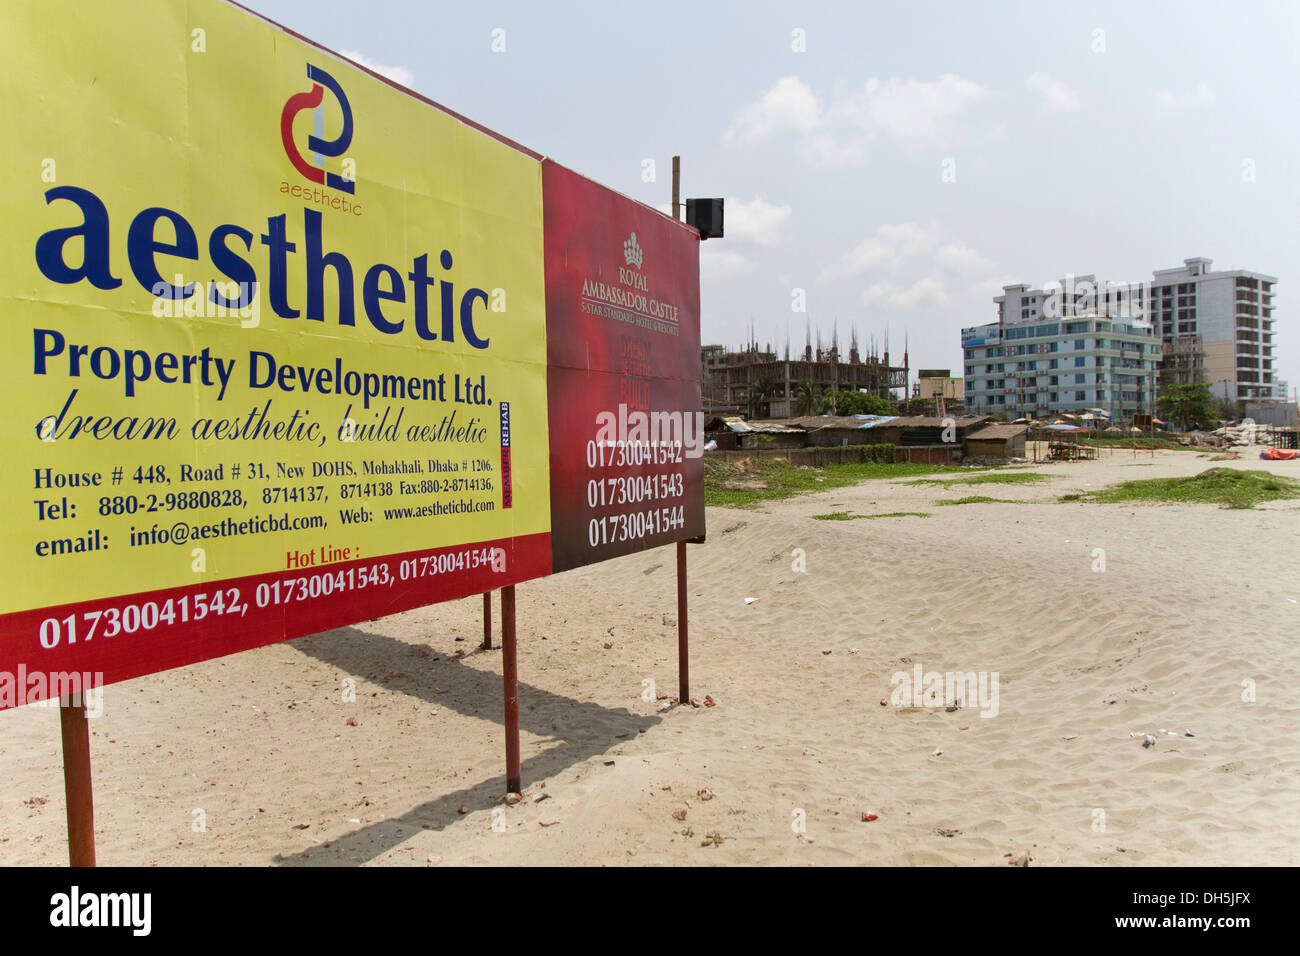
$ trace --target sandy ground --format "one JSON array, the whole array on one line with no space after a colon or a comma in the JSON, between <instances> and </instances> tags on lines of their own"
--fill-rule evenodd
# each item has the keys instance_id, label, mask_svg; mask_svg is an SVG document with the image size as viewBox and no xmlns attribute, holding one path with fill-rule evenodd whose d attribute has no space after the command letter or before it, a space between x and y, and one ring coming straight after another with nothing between
<instances>
[{"instance_id":1,"label":"sandy ground","mask_svg":"<svg viewBox=\"0 0 1300 956\"><path fill-rule=\"evenodd\" d=\"M1027 850L1034 864L1300 864L1300 580L1300 500L1253 509L1057 504L1055 496L1135 477L1196 473L1212 464L1196 452L1120 453L1094 462L1037 466L1055 476L1049 484L943 489L882 480L771 504L758 511L710 509L707 545L691 546L691 695L714 706L677 706L642 696L677 695L674 552L664 548L518 587L524 803L505 808L500 651L479 651L481 600L442 605L113 686L91 730L100 864L376 865L519 864L1001 864ZM63 864L67 859L57 710L25 708L0 715L0 864ZM924 671L998 673L997 704L967 697L960 708L880 705L919 664ZM810 516L830 512L928 511L932 516L820 522ZM935 500L979 493L1024 503L933 507ZM1300 464L1243 459L1228 465L1300 475ZM355 702L342 699L346 679L356 681ZM1149 749L1132 732L1157 736Z\"/></svg>"}]
</instances>

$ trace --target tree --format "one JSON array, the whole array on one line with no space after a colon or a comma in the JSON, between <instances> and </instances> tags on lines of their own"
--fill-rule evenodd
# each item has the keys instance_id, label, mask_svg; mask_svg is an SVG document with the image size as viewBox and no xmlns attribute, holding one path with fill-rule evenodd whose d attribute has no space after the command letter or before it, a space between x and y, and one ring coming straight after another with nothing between
<instances>
[{"instance_id":1,"label":"tree","mask_svg":"<svg viewBox=\"0 0 1300 956\"><path fill-rule=\"evenodd\" d=\"M1200 423L1211 421L1215 413L1209 385L1204 383L1180 385L1169 385L1157 399L1157 407L1163 417L1176 421L1182 430L1186 430L1189 421Z\"/></svg>"},{"instance_id":2,"label":"tree","mask_svg":"<svg viewBox=\"0 0 1300 956\"><path fill-rule=\"evenodd\" d=\"M798 384L796 391L798 414L803 415L811 415L816 414L822 403L823 393L823 386L811 380L804 380Z\"/></svg>"},{"instance_id":3,"label":"tree","mask_svg":"<svg viewBox=\"0 0 1300 956\"><path fill-rule=\"evenodd\" d=\"M916 397L905 400L901 407L902 413L908 416L918 416L931 417L936 414L936 405L935 400Z\"/></svg>"},{"instance_id":4,"label":"tree","mask_svg":"<svg viewBox=\"0 0 1300 956\"><path fill-rule=\"evenodd\" d=\"M1240 420L1243 416L1244 403L1228 398L1215 398L1212 404L1213 415L1220 420Z\"/></svg>"},{"instance_id":5,"label":"tree","mask_svg":"<svg viewBox=\"0 0 1300 956\"><path fill-rule=\"evenodd\" d=\"M765 373L759 375L752 384L748 393L749 418L757 418L757 410L761 407L764 411L768 411L768 402L775 389L775 382Z\"/></svg>"},{"instance_id":6,"label":"tree","mask_svg":"<svg viewBox=\"0 0 1300 956\"><path fill-rule=\"evenodd\" d=\"M879 415L893 415L893 408L889 401L881 397L862 391L851 390L838 392L836 404L837 414L842 415L870 414ZM822 401L822 413L828 413L830 405L830 396L825 396Z\"/></svg>"}]
</instances>

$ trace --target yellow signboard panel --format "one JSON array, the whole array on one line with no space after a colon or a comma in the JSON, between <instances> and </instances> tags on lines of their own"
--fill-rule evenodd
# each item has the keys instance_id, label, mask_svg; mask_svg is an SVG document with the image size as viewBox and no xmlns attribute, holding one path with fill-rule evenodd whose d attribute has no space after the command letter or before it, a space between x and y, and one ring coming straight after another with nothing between
<instances>
[{"instance_id":1,"label":"yellow signboard panel","mask_svg":"<svg viewBox=\"0 0 1300 956\"><path fill-rule=\"evenodd\" d=\"M1 33L6 162L0 165L0 303L4 316L0 361L6 386L3 554L2 665L35 659L105 671L111 680L547 573L550 550L541 166L533 157L231 5L213 0L103 4L18 0L6 4Z\"/></svg>"}]
</instances>

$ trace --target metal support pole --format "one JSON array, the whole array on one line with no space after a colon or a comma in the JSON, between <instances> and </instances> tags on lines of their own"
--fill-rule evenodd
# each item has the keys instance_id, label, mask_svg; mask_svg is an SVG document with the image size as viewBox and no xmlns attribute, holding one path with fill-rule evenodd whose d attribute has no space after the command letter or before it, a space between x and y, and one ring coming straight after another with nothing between
<instances>
[{"instance_id":1,"label":"metal support pole","mask_svg":"<svg viewBox=\"0 0 1300 956\"><path fill-rule=\"evenodd\" d=\"M483 593L483 639L481 647L488 650L492 650L491 597L491 590Z\"/></svg>"},{"instance_id":2,"label":"metal support pole","mask_svg":"<svg viewBox=\"0 0 1300 956\"><path fill-rule=\"evenodd\" d=\"M680 156L672 156L672 214L674 219L680 220Z\"/></svg>"},{"instance_id":3,"label":"metal support pole","mask_svg":"<svg viewBox=\"0 0 1300 956\"><path fill-rule=\"evenodd\" d=\"M679 677L679 699L682 704L688 704L690 700L689 689L687 573L686 541L682 540L676 543L677 563L677 594Z\"/></svg>"},{"instance_id":4,"label":"metal support pole","mask_svg":"<svg viewBox=\"0 0 1300 956\"><path fill-rule=\"evenodd\" d=\"M73 867L95 867L95 853L89 732L84 701L78 704L62 703L60 709L68 832L69 865Z\"/></svg>"},{"instance_id":5,"label":"metal support pole","mask_svg":"<svg viewBox=\"0 0 1300 956\"><path fill-rule=\"evenodd\" d=\"M515 594L514 584L501 588L502 622L502 651L504 683L504 715L507 777L506 786L507 793L521 793L518 678L517 673Z\"/></svg>"}]
</instances>

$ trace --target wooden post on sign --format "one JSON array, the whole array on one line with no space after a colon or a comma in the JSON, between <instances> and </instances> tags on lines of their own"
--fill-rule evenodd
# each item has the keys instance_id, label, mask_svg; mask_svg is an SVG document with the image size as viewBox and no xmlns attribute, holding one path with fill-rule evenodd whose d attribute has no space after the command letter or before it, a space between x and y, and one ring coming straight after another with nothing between
<instances>
[{"instance_id":1,"label":"wooden post on sign","mask_svg":"<svg viewBox=\"0 0 1300 956\"><path fill-rule=\"evenodd\" d=\"M690 703L689 688L687 575L686 540L679 540L676 545L677 565L677 599L679 674L679 702L684 705Z\"/></svg>"},{"instance_id":2,"label":"wooden post on sign","mask_svg":"<svg viewBox=\"0 0 1300 956\"><path fill-rule=\"evenodd\" d=\"M503 669L504 685L504 715L507 777L506 786L507 793L521 793L518 679L517 674L515 599L514 584L501 588Z\"/></svg>"},{"instance_id":3,"label":"wooden post on sign","mask_svg":"<svg viewBox=\"0 0 1300 956\"><path fill-rule=\"evenodd\" d=\"M672 215L675 220L680 220L680 156L674 155L672 158Z\"/></svg>"},{"instance_id":4,"label":"wooden post on sign","mask_svg":"<svg viewBox=\"0 0 1300 956\"><path fill-rule=\"evenodd\" d=\"M68 833L69 865L73 867L95 867L95 853L89 734L84 697L74 706L66 696L61 702L60 710Z\"/></svg>"},{"instance_id":5,"label":"wooden post on sign","mask_svg":"<svg viewBox=\"0 0 1300 956\"><path fill-rule=\"evenodd\" d=\"M689 703L688 631L687 612L687 604L686 541L677 541L676 549L677 565L678 608L679 694L679 702L684 705ZM674 220L680 220L680 156L675 154L672 158L672 212Z\"/></svg>"},{"instance_id":6,"label":"wooden post on sign","mask_svg":"<svg viewBox=\"0 0 1300 956\"><path fill-rule=\"evenodd\" d=\"M483 593L483 639L481 647L488 650L492 650L491 607L491 590Z\"/></svg>"}]
</instances>

